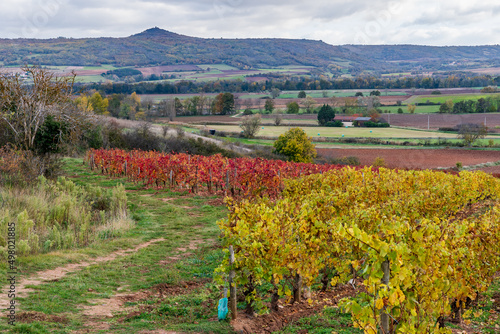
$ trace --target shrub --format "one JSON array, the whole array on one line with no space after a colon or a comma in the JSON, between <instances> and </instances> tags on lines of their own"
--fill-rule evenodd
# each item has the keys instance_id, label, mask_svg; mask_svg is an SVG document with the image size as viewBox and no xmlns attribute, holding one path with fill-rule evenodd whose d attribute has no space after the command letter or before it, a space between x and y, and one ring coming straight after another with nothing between
<instances>
[{"instance_id":1,"label":"shrub","mask_svg":"<svg viewBox=\"0 0 500 334\"><path fill-rule=\"evenodd\" d=\"M450 132L456 132L459 130L455 127L441 127L437 130L441 131Z\"/></svg>"},{"instance_id":2,"label":"shrub","mask_svg":"<svg viewBox=\"0 0 500 334\"><path fill-rule=\"evenodd\" d=\"M243 135L247 138L253 138L259 130L261 125L261 116L259 115L255 115L253 116L245 116L239 126L243 131Z\"/></svg>"},{"instance_id":3,"label":"shrub","mask_svg":"<svg viewBox=\"0 0 500 334\"><path fill-rule=\"evenodd\" d=\"M376 158L373 164L374 167L385 167L386 165L385 160L381 157L376 157Z\"/></svg>"},{"instance_id":4,"label":"shrub","mask_svg":"<svg viewBox=\"0 0 500 334\"><path fill-rule=\"evenodd\" d=\"M366 127L373 128L383 128L390 127L390 124L388 123L383 123L368 121L364 123L365 128Z\"/></svg>"},{"instance_id":5,"label":"shrub","mask_svg":"<svg viewBox=\"0 0 500 334\"><path fill-rule=\"evenodd\" d=\"M312 142L312 138L308 137L302 129L298 128L292 128L284 134L280 135L278 139L274 142L274 146L276 153L287 156L290 161L299 162L312 162L316 155L316 151L314 146Z\"/></svg>"},{"instance_id":6,"label":"shrub","mask_svg":"<svg viewBox=\"0 0 500 334\"><path fill-rule=\"evenodd\" d=\"M61 249L69 249L86 246L99 238L103 231L107 231L106 236L115 236L132 227L132 223L127 217L127 203L125 188L121 185L111 189L89 186L80 186L64 178L60 178L56 181L50 181L41 176L36 183L29 187L19 187L3 188L0 192L0 196L4 201L4 205L0 209L0 235L7 235L8 222L16 221L18 244L18 251L20 255L34 254ZM0 254L5 255L6 247L0 239Z\"/></svg>"},{"instance_id":7,"label":"shrub","mask_svg":"<svg viewBox=\"0 0 500 334\"><path fill-rule=\"evenodd\" d=\"M297 102L291 102L287 104L287 113L292 114L298 114L300 108Z\"/></svg>"},{"instance_id":8,"label":"shrub","mask_svg":"<svg viewBox=\"0 0 500 334\"><path fill-rule=\"evenodd\" d=\"M253 111L251 109L247 108L246 108L243 113L243 115L253 115Z\"/></svg>"},{"instance_id":9,"label":"shrub","mask_svg":"<svg viewBox=\"0 0 500 334\"><path fill-rule=\"evenodd\" d=\"M471 146L477 139L486 137L487 132L487 128L482 124L477 124L468 123L464 124L457 125L458 131L458 138L463 139L464 144Z\"/></svg>"},{"instance_id":10,"label":"shrub","mask_svg":"<svg viewBox=\"0 0 500 334\"><path fill-rule=\"evenodd\" d=\"M326 127L343 127L343 122L339 120L332 120L334 121L330 121L325 124Z\"/></svg>"}]
</instances>

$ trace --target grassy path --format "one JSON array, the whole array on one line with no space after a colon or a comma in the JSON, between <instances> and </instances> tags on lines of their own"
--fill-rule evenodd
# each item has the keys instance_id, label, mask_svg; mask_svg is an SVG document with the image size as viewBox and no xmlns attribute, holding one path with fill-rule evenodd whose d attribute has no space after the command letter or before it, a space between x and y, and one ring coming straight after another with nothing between
<instances>
[{"instance_id":1,"label":"grassy path","mask_svg":"<svg viewBox=\"0 0 500 334\"><path fill-rule=\"evenodd\" d=\"M105 187L113 186L118 183L125 183L130 209L137 226L118 240L102 240L85 249L52 253L17 259L22 273L17 287L23 290L18 299L17 323L15 327L6 325L4 319L0 322L0 332L25 333L175 333L186 332L209 333L232 333L229 322L217 322L217 303L221 293L220 289L212 283L212 271L222 260L223 252L218 246L218 228L215 222L226 215L226 209L213 199L197 197L163 191L146 190L123 179L110 179L90 173L82 164L81 159L66 159L66 171L75 183L90 183Z\"/></svg>"}]
</instances>

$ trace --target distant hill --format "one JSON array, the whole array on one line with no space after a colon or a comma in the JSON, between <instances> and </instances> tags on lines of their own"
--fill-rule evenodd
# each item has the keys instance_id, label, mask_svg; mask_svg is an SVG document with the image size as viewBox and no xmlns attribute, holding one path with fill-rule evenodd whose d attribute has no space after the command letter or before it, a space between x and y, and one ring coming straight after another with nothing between
<instances>
[{"instance_id":1,"label":"distant hill","mask_svg":"<svg viewBox=\"0 0 500 334\"><path fill-rule=\"evenodd\" d=\"M193 64L227 64L243 69L281 66L286 65L303 65L319 67L324 71L340 74L345 73L358 74L364 71L384 73L395 71L430 70L428 71L463 69L481 66L500 65L500 46L454 47L440 47L405 45L377 45L371 46L351 45L335 46L319 41L300 39L205 39L181 35L155 27L134 35L122 38L94 38L76 39L68 38L46 39L0 39L0 61L5 66L31 64L67 66L91 66L109 64L118 67Z\"/></svg>"}]
</instances>

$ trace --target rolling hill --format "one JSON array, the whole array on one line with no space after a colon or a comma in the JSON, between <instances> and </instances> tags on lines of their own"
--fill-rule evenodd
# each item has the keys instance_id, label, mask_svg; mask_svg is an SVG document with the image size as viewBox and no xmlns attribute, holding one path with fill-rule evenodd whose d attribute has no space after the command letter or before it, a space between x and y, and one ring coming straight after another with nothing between
<instances>
[{"instance_id":1,"label":"rolling hill","mask_svg":"<svg viewBox=\"0 0 500 334\"><path fill-rule=\"evenodd\" d=\"M303 65L327 68L341 69L352 74L358 74L364 71L375 71L381 73L396 71L421 70L447 70L496 65L500 64L500 46L454 47L440 47L405 45L351 45L335 46L319 41L300 39L210 39L192 37L178 34L155 27L129 37L117 38L93 38L77 39L67 38L45 39L0 39L0 62L5 66L32 64L59 66L91 66L107 64L118 67L131 66L147 66L193 64L227 64L243 69L281 66L286 65Z\"/></svg>"}]
</instances>

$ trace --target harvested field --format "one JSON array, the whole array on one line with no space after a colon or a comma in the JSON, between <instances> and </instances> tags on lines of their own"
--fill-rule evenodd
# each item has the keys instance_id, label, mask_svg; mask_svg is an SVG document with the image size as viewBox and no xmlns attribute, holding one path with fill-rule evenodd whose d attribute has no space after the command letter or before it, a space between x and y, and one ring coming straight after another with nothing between
<instances>
[{"instance_id":1,"label":"harvested field","mask_svg":"<svg viewBox=\"0 0 500 334\"><path fill-rule=\"evenodd\" d=\"M167 65L163 66L149 67L138 68L138 69L142 74L146 76L154 74L159 75L160 75L164 72L171 72L192 71L199 71L203 70L199 67L195 65Z\"/></svg>"},{"instance_id":2,"label":"harvested field","mask_svg":"<svg viewBox=\"0 0 500 334\"><path fill-rule=\"evenodd\" d=\"M460 124L467 123L484 124L486 119L486 124L489 129L496 132L500 132L499 129L495 129L496 126L500 127L500 113L489 113L487 114L383 114L382 116L393 126L407 127L423 129L427 129L428 121L430 130L436 130L442 127L453 127ZM292 119L317 120L317 114L304 114L302 115L283 115L283 119ZM273 115L262 115L263 119L271 119Z\"/></svg>"},{"instance_id":3,"label":"harvested field","mask_svg":"<svg viewBox=\"0 0 500 334\"><path fill-rule=\"evenodd\" d=\"M223 115L219 116L220 115L216 115L214 116L193 116L175 117L175 122L192 123L213 122L233 123L237 123L241 121L241 118L239 118L228 116Z\"/></svg>"},{"instance_id":4,"label":"harvested field","mask_svg":"<svg viewBox=\"0 0 500 334\"><path fill-rule=\"evenodd\" d=\"M493 131L495 126L500 126L500 114L496 113L490 113L486 114L427 114L429 115L421 114L384 114L383 116L389 121L392 126L410 127L415 128L427 129L428 121L430 129L437 129L441 127L453 127L460 124L467 123L484 124L486 119L486 125Z\"/></svg>"},{"instance_id":5,"label":"harvested field","mask_svg":"<svg viewBox=\"0 0 500 334\"><path fill-rule=\"evenodd\" d=\"M500 151L491 151L456 149L317 149L318 154L329 157L338 158L350 156L354 156L358 157L362 165L371 165L377 157L383 158L387 167L396 168L420 169L435 168L448 168L456 166L456 162L461 162L463 166L477 165L477 164L500 161Z\"/></svg>"}]
</instances>

